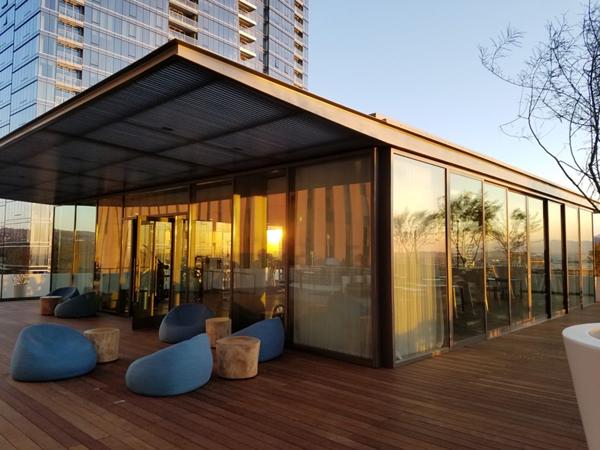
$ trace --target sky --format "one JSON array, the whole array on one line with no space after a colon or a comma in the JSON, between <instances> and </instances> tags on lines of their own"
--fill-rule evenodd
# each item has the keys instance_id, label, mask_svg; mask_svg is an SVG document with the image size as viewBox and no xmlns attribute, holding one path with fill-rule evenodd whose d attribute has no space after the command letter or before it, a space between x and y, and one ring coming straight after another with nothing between
<instances>
[{"instance_id":1,"label":"sky","mask_svg":"<svg viewBox=\"0 0 600 450\"><path fill-rule=\"evenodd\" d=\"M565 15L569 21L576 22L583 9L582 2L574 0L453 0L311 0L309 21L309 71L308 88L312 92L365 113L377 112L483 154L487 155L554 182L570 187L569 182L552 159L532 142L505 135L499 125L514 119L518 110L520 91L495 78L480 64L478 46L487 44L509 25L525 33L522 49L507 61L506 71L518 71L531 48L545 38L545 26L549 20ZM553 144L558 149L562 143L556 140Z\"/></svg>"}]
</instances>

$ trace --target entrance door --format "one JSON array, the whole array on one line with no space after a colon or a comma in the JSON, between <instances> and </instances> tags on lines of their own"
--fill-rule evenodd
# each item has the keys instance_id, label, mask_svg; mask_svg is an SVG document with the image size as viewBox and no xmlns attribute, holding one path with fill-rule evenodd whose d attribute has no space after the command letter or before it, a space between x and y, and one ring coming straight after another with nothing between
<instances>
[{"instance_id":1,"label":"entrance door","mask_svg":"<svg viewBox=\"0 0 600 450\"><path fill-rule=\"evenodd\" d=\"M183 275L185 271L185 264L187 224L186 218L178 216L176 217L142 217L137 219L137 235L135 241L135 258L132 264L134 270L132 304L131 311L133 320L132 324L133 328L157 327L163 318L171 308L178 304L181 296L181 286L185 286Z\"/></svg>"}]
</instances>

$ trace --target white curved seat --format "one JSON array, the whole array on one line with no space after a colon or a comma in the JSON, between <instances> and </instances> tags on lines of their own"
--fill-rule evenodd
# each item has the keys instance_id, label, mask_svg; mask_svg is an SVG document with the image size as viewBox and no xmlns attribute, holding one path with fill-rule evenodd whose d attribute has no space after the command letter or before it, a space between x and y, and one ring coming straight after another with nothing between
<instances>
[{"instance_id":1,"label":"white curved seat","mask_svg":"<svg viewBox=\"0 0 600 450\"><path fill-rule=\"evenodd\" d=\"M589 449L600 449L600 323L589 323L572 326L563 330L562 334L580 412Z\"/></svg>"}]
</instances>

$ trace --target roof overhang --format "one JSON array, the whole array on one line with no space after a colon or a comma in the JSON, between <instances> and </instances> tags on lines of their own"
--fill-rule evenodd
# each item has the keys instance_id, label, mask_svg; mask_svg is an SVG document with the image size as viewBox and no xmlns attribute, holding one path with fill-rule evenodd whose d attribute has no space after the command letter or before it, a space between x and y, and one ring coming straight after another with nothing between
<instances>
[{"instance_id":1,"label":"roof overhang","mask_svg":"<svg viewBox=\"0 0 600 450\"><path fill-rule=\"evenodd\" d=\"M573 192L494 160L449 143L412 128L360 113L271 78L196 47L174 40L161 47L140 60L0 139L0 198L55 204L73 203L109 195L216 176L382 145L394 147L454 166L468 168L486 176L575 203L585 204L582 198Z\"/></svg>"}]
</instances>

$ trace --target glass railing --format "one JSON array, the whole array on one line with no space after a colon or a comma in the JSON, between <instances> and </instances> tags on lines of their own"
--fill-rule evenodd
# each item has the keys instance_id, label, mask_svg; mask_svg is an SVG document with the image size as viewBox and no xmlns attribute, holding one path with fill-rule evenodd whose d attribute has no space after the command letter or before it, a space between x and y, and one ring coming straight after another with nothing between
<instances>
[{"instance_id":1,"label":"glass railing","mask_svg":"<svg viewBox=\"0 0 600 450\"><path fill-rule=\"evenodd\" d=\"M188 0L169 0L174 4L178 4L186 7L193 10L197 10L199 5L195 2Z\"/></svg>"},{"instance_id":2,"label":"glass railing","mask_svg":"<svg viewBox=\"0 0 600 450\"><path fill-rule=\"evenodd\" d=\"M60 4L59 5L59 14L61 14L73 19L77 21L83 22L84 20L84 14L77 8L71 5L67 5L67 4L62 3Z\"/></svg>"},{"instance_id":3,"label":"glass railing","mask_svg":"<svg viewBox=\"0 0 600 450\"><path fill-rule=\"evenodd\" d=\"M8 273L0 275L0 284L2 288L0 291L0 300L9 299L21 299L37 297L47 294L50 290L50 272L38 273L32 273L16 273L12 274Z\"/></svg>"},{"instance_id":4,"label":"glass railing","mask_svg":"<svg viewBox=\"0 0 600 450\"><path fill-rule=\"evenodd\" d=\"M198 40L195 38L187 35L178 31L171 29L169 31L170 38L175 38L184 41L193 45L198 45Z\"/></svg>"},{"instance_id":5,"label":"glass railing","mask_svg":"<svg viewBox=\"0 0 600 450\"><path fill-rule=\"evenodd\" d=\"M59 26L57 35L59 36L82 44L84 39L83 34L77 33L73 31L66 28L60 28Z\"/></svg>"},{"instance_id":6,"label":"glass railing","mask_svg":"<svg viewBox=\"0 0 600 450\"><path fill-rule=\"evenodd\" d=\"M83 57L76 54L62 50L57 50L57 58L58 58L69 63L76 65L82 65L83 63Z\"/></svg>"},{"instance_id":7,"label":"glass railing","mask_svg":"<svg viewBox=\"0 0 600 450\"><path fill-rule=\"evenodd\" d=\"M56 76L56 82L65 85L73 87L80 88L82 85L82 80L63 73L57 73Z\"/></svg>"},{"instance_id":8,"label":"glass railing","mask_svg":"<svg viewBox=\"0 0 600 450\"><path fill-rule=\"evenodd\" d=\"M174 19L181 22L186 24L195 29L199 26L197 20L195 20L191 19L184 15L178 12L173 10L169 10L169 16Z\"/></svg>"}]
</instances>

